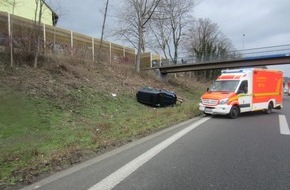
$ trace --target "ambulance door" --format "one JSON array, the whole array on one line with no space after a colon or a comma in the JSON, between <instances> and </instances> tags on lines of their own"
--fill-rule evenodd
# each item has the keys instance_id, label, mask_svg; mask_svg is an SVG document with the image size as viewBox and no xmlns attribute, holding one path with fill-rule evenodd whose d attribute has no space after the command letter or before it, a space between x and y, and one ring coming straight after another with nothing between
<instances>
[{"instance_id":1,"label":"ambulance door","mask_svg":"<svg viewBox=\"0 0 290 190\"><path fill-rule=\"evenodd\" d=\"M247 112L252 110L252 98L251 94L249 94L248 86L248 82L249 81L245 80L241 82L239 87L238 90L238 99L240 107L241 114L243 112Z\"/></svg>"}]
</instances>

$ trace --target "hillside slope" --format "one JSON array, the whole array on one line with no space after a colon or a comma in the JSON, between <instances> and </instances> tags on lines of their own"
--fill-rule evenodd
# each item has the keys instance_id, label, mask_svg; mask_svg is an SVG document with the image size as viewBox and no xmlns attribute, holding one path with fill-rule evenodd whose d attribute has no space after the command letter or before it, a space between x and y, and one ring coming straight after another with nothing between
<instances>
[{"instance_id":1,"label":"hillside slope","mask_svg":"<svg viewBox=\"0 0 290 190\"><path fill-rule=\"evenodd\" d=\"M88 63L80 60L68 59L48 59L37 69L24 65L12 70L4 70L0 76L0 170L0 188L14 188L22 184L28 184L53 172L58 171L80 162L110 149L177 123L193 117L199 114L197 107L200 96L205 87L189 77L180 76L176 78L170 75L166 81L158 80L152 71L139 74L135 73L134 66L130 65ZM138 103L135 97L137 90L144 86L148 86L175 91L179 98L183 98L183 102L175 106L155 109Z\"/></svg>"}]
</instances>

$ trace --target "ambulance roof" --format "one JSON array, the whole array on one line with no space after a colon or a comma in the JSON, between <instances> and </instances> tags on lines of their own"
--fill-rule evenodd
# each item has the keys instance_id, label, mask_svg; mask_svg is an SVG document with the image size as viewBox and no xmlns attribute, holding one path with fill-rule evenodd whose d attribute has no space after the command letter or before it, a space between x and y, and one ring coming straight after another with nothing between
<instances>
[{"instance_id":1,"label":"ambulance roof","mask_svg":"<svg viewBox=\"0 0 290 190\"><path fill-rule=\"evenodd\" d=\"M240 69L234 69L228 70L230 69L224 70L221 71L222 75L221 75L216 79L219 80L241 80L243 78L247 77L247 73L249 73L255 70L254 68L242 68Z\"/></svg>"}]
</instances>

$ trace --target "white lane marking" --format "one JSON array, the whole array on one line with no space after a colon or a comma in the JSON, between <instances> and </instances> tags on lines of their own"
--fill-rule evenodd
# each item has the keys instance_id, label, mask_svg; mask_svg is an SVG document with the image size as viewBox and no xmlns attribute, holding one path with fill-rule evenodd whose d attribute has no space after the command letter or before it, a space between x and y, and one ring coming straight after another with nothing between
<instances>
[{"instance_id":1,"label":"white lane marking","mask_svg":"<svg viewBox=\"0 0 290 190\"><path fill-rule=\"evenodd\" d=\"M210 119L210 117L208 117L200 120L194 123L188 127L182 130L170 137L165 140L149 150L130 162L119 169L101 181L90 188L88 189L91 190L109 190L113 188L127 177L136 170L144 164L163 150L176 141L186 134L206 121Z\"/></svg>"},{"instance_id":2,"label":"white lane marking","mask_svg":"<svg viewBox=\"0 0 290 190\"><path fill-rule=\"evenodd\" d=\"M286 135L290 135L290 131L289 128L285 115L279 115L279 121L280 129L280 133Z\"/></svg>"}]
</instances>

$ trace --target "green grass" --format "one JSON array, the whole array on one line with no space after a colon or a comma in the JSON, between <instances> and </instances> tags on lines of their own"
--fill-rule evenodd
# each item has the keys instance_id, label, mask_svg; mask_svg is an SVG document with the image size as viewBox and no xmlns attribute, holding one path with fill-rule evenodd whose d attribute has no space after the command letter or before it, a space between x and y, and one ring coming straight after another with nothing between
<instances>
[{"instance_id":1,"label":"green grass","mask_svg":"<svg viewBox=\"0 0 290 190\"><path fill-rule=\"evenodd\" d=\"M23 93L8 88L2 89L0 95L0 147L1 151L0 153L1 179L8 179L13 171L29 165L31 160L40 150L44 150L49 147L52 149L56 148L50 144L55 142L53 140L61 137L55 131L54 127L61 123L62 116L61 111L57 109L51 104L45 100L37 99L32 99L28 97Z\"/></svg>"},{"instance_id":2,"label":"green grass","mask_svg":"<svg viewBox=\"0 0 290 190\"><path fill-rule=\"evenodd\" d=\"M59 102L47 99L28 96L26 93L6 87L2 87L0 93L0 172L0 188L9 185L22 181L26 183L42 172L50 171L57 166L70 165L81 160L79 157L83 156L87 152L96 152L101 149L117 145L164 128L193 117L199 114L197 106L201 92L184 91L184 96L188 101L176 106L164 108L154 108L139 104L136 100L135 95L124 93L114 97L108 92L98 92L88 87L82 87L79 89L73 90L67 92L68 100L63 100L63 104L59 106Z\"/></svg>"}]
</instances>

